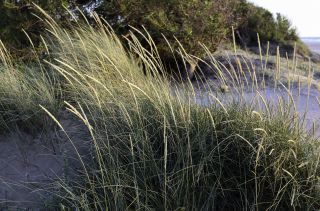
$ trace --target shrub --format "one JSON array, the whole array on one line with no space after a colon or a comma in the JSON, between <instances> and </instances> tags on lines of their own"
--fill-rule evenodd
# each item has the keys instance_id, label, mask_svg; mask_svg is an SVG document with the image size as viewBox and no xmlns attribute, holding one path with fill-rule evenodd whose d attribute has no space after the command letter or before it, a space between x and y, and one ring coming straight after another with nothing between
<instances>
[{"instance_id":1,"label":"shrub","mask_svg":"<svg viewBox=\"0 0 320 211\"><path fill-rule=\"evenodd\" d=\"M268 41L270 41L272 45L278 45L281 49L285 49L291 55L297 42L297 51L303 55L309 55L309 51L305 44L303 44L298 35L296 29L292 24L288 18L278 13L277 13L275 18L272 13L266 9L256 6L251 3L247 3L245 7L247 12L244 19L245 21L238 29L238 39L239 43L243 46L258 46L258 38L257 34L259 34L259 38L263 45ZM272 54L276 54L276 51L273 51ZM282 56L286 56L283 53Z\"/></svg>"},{"instance_id":2,"label":"shrub","mask_svg":"<svg viewBox=\"0 0 320 211\"><path fill-rule=\"evenodd\" d=\"M238 25L237 20L235 18L235 9L238 3L236 0L228 1L222 1L218 0L214 1L194 1L186 0L178 1L172 0L160 1L151 1L143 0L135 1L104 1L97 11L101 15L110 22L113 27L119 34L126 35L132 26L141 30L141 25L144 26L153 38L162 56L171 55L172 53L163 36L165 36L175 50L179 45L177 41L181 42L187 52L198 56L204 53L199 43L204 43L210 50L215 50L219 43L229 35L231 29L231 25Z\"/></svg>"},{"instance_id":3,"label":"shrub","mask_svg":"<svg viewBox=\"0 0 320 211\"><path fill-rule=\"evenodd\" d=\"M34 54L29 53L31 47L30 39L31 39L35 48L40 48L41 41L40 34L43 34L45 30L45 24L36 16L39 15L39 10L31 3L34 3L38 5L48 12L52 17L62 23L70 18L69 14L65 9L65 7L71 9L78 5L77 1L55 0L35 0L31 2L27 0L4 0L0 2L0 38L13 56L17 59L23 60L34 59ZM79 2L83 4L89 1Z\"/></svg>"}]
</instances>

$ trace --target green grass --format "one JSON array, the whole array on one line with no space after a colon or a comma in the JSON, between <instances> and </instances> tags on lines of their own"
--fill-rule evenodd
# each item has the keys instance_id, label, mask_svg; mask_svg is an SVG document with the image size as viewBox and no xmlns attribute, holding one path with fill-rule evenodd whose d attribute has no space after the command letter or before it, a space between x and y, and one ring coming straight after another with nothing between
<instances>
[{"instance_id":1,"label":"green grass","mask_svg":"<svg viewBox=\"0 0 320 211\"><path fill-rule=\"evenodd\" d=\"M1 80L0 87L1 93L6 93L0 97L2 126L26 120L34 122L40 109L59 124L59 118L54 117L63 100L68 110L76 115L87 126L92 140L90 161L83 160L83 167L78 176L66 181L57 181L54 187L56 199L52 204L52 208L90 210L139 210L314 210L320 208L319 185L319 143L317 139L305 132L300 123L292 120L293 116L290 105L284 102L274 105L265 104L267 112L257 112L254 105L234 99L229 102L217 103L203 106L195 102L195 91L190 81L179 87L158 73L165 71L151 38L146 34L146 40L151 50L142 47L132 33L128 49L124 48L115 34L98 20L99 26L95 29L88 26L76 27L70 31L66 31L52 23L51 38L47 41L50 59L42 61L40 67L23 65L20 69L14 65L4 66L0 77L11 80ZM229 75L235 77L231 81L240 85L237 91L241 94L245 85L240 79L241 71L236 73L235 68L228 73L220 68L220 80L225 82ZM255 69L250 69L251 78L254 82ZM45 74L47 70L52 70L57 73ZM216 96L213 89L208 95ZM185 59L190 56L183 53Z\"/></svg>"}]
</instances>

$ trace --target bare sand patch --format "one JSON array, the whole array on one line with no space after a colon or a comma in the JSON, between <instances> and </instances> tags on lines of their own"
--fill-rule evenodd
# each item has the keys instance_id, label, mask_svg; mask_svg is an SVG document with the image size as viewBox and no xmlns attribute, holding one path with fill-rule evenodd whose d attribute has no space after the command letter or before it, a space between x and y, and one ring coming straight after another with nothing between
<instances>
[{"instance_id":1,"label":"bare sand patch","mask_svg":"<svg viewBox=\"0 0 320 211\"><path fill-rule=\"evenodd\" d=\"M72 144L63 131L59 130L45 133L40 133L32 136L23 132L16 132L0 136L0 209L44 209L46 205L51 199L50 188L54 186L55 181L59 180L63 180L67 177L71 177L82 167L77 156L77 151L84 157L88 157L89 151L88 138L85 126L74 118L69 113L61 118L61 123L67 132L74 145Z\"/></svg>"}]
</instances>

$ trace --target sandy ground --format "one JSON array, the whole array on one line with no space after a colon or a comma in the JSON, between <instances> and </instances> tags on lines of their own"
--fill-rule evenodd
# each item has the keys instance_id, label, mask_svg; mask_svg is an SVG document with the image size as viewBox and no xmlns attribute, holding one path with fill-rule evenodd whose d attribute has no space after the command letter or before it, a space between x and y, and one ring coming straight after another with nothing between
<instances>
[{"instance_id":1,"label":"sandy ground","mask_svg":"<svg viewBox=\"0 0 320 211\"><path fill-rule=\"evenodd\" d=\"M52 198L50 193L43 189L50 190L51 185L56 181L74 175L81 167L81 165L75 149L62 130L57 130L47 134L37 134L33 136L23 133L22 132L0 136L0 210L16 210L20 209L27 210L46 210L44 206L49 203L50 199ZM80 122L75 120L71 115L67 114L67 118L62 119L61 123L66 130L81 156L85 157L89 154L88 138L85 126Z\"/></svg>"}]
</instances>

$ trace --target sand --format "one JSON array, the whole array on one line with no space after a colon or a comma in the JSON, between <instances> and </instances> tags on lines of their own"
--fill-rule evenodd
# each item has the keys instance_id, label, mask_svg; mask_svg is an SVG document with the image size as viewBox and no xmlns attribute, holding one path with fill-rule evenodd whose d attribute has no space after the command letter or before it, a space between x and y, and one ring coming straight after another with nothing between
<instances>
[{"instance_id":1,"label":"sand","mask_svg":"<svg viewBox=\"0 0 320 211\"><path fill-rule=\"evenodd\" d=\"M75 149L62 130L56 130L49 133L40 133L32 136L22 132L17 132L10 134L0 136L0 210L4 209L15 210L20 209L45 210L45 206L49 204L52 199L52 194L49 192L51 187L57 186L54 183L67 177L72 177L78 170L82 168ZM84 158L88 157L89 153L89 139L84 125L67 114L61 122L71 138L77 149Z\"/></svg>"}]
</instances>

